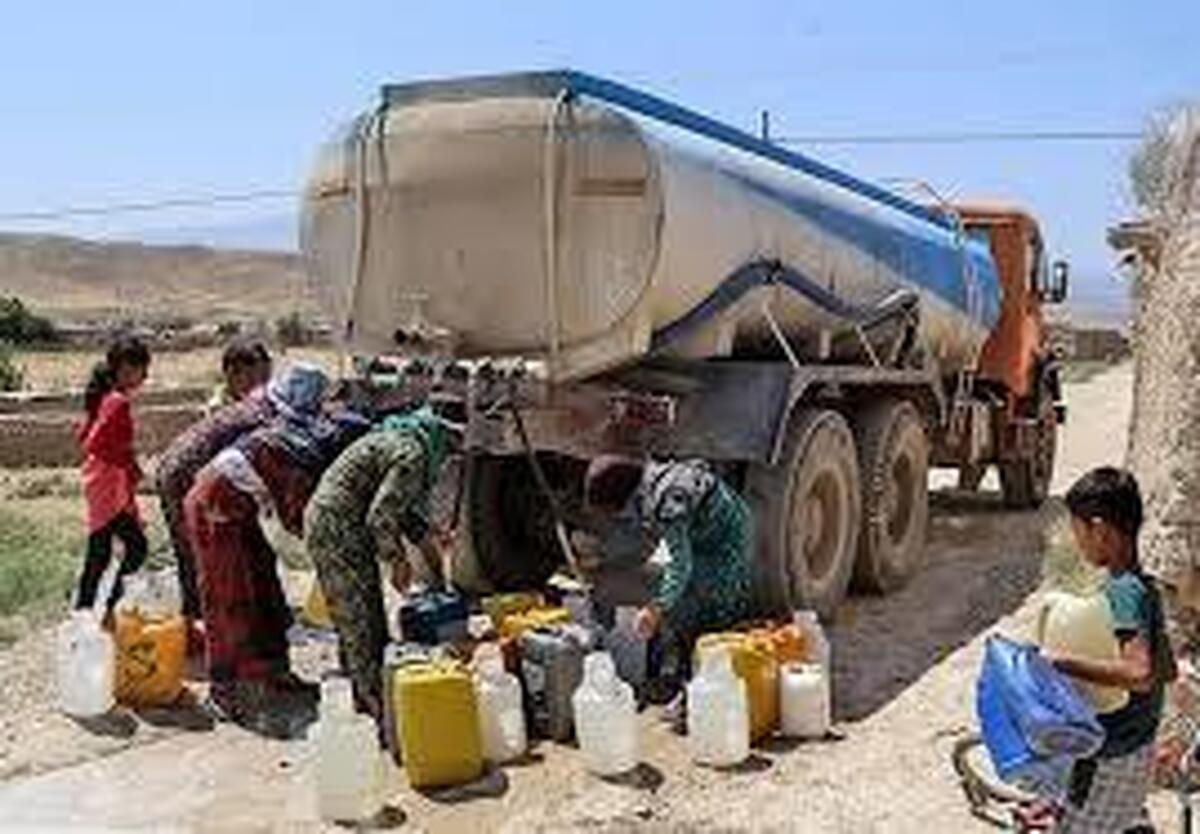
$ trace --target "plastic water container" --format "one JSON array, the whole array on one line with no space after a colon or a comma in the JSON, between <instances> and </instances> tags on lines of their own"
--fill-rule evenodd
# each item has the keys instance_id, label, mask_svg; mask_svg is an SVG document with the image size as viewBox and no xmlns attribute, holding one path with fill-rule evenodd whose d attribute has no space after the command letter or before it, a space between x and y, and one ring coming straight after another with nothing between
<instances>
[{"instance_id":1,"label":"plastic water container","mask_svg":"<svg viewBox=\"0 0 1200 834\"><path fill-rule=\"evenodd\" d=\"M831 646L816 612L809 610L799 610L794 613L794 624L804 636L807 662L817 664L825 671L827 676L831 675L832 667Z\"/></svg>"},{"instance_id":2,"label":"plastic water container","mask_svg":"<svg viewBox=\"0 0 1200 834\"><path fill-rule=\"evenodd\" d=\"M632 770L638 764L638 751L635 701L632 688L618 677L613 659L607 652L600 651L588 654L584 662L583 680L572 698L577 738L587 769L601 776L617 775Z\"/></svg>"},{"instance_id":3,"label":"plastic water container","mask_svg":"<svg viewBox=\"0 0 1200 834\"><path fill-rule=\"evenodd\" d=\"M542 627L563 624L570 622L571 618L570 612L564 607L535 607L520 612L507 615L497 622L497 629L502 639L519 639L524 633Z\"/></svg>"},{"instance_id":4,"label":"plastic water container","mask_svg":"<svg viewBox=\"0 0 1200 834\"><path fill-rule=\"evenodd\" d=\"M418 644L392 643L385 648L383 666L383 727L387 747L395 763L401 764L402 758L399 705L400 695L396 682L398 671L407 666L429 662L432 658L429 648Z\"/></svg>"},{"instance_id":5,"label":"plastic water container","mask_svg":"<svg viewBox=\"0 0 1200 834\"><path fill-rule=\"evenodd\" d=\"M1048 594L1038 622L1037 641L1043 648L1096 660L1117 660L1121 651L1114 633L1111 609L1107 599L1103 594L1080 596L1057 592ZM1124 707L1129 701L1128 691L1118 688L1102 686L1072 679L1077 688L1098 713L1109 713Z\"/></svg>"},{"instance_id":6,"label":"plastic water container","mask_svg":"<svg viewBox=\"0 0 1200 834\"><path fill-rule=\"evenodd\" d=\"M647 641L637 634L635 624L638 608L633 606L618 606L615 611L615 626L605 636L605 647L612 656L619 676L637 691L645 684L647 673Z\"/></svg>"},{"instance_id":7,"label":"plastic water container","mask_svg":"<svg viewBox=\"0 0 1200 834\"><path fill-rule=\"evenodd\" d=\"M687 686L687 731L693 758L700 763L720 767L733 766L745 760L749 754L750 730L748 701L745 682L734 673L729 648L717 646L701 651L699 671Z\"/></svg>"},{"instance_id":8,"label":"plastic water container","mask_svg":"<svg viewBox=\"0 0 1200 834\"><path fill-rule=\"evenodd\" d=\"M69 620L60 626L57 633L57 681L60 706L65 713L77 717L87 717L101 715L109 711L114 703L114 684L115 670L113 639L101 627L99 615L94 610L78 610L73 612Z\"/></svg>"},{"instance_id":9,"label":"plastic water container","mask_svg":"<svg viewBox=\"0 0 1200 834\"><path fill-rule=\"evenodd\" d=\"M185 621L170 595L162 592L160 582L150 575L136 574L125 579L124 592L115 611L114 643L115 649L115 697L118 702L132 706L167 706L175 703L183 692L187 647L187 634Z\"/></svg>"},{"instance_id":10,"label":"plastic water container","mask_svg":"<svg viewBox=\"0 0 1200 834\"><path fill-rule=\"evenodd\" d=\"M780 696L781 730L786 737L805 739L820 739L827 736L832 724L828 682L825 671L817 664L789 663L780 668Z\"/></svg>"},{"instance_id":11,"label":"plastic water container","mask_svg":"<svg viewBox=\"0 0 1200 834\"><path fill-rule=\"evenodd\" d=\"M514 760L524 755L527 747L527 737L524 714L522 690L518 678L506 671L500 648L494 644L484 644L477 649L474 656L474 679L483 756L487 761L498 764Z\"/></svg>"},{"instance_id":12,"label":"plastic water container","mask_svg":"<svg viewBox=\"0 0 1200 834\"><path fill-rule=\"evenodd\" d=\"M468 636L467 624L469 613L465 599L457 594L438 590L430 590L410 597L401 604L398 612L400 631L405 641L428 645L465 640Z\"/></svg>"},{"instance_id":13,"label":"plastic water container","mask_svg":"<svg viewBox=\"0 0 1200 834\"><path fill-rule=\"evenodd\" d=\"M519 664L524 685L530 731L542 737L561 742L570 740L574 729L572 698L583 677L584 657L594 646L594 637L590 630L574 624L541 627L524 633L519 640Z\"/></svg>"},{"instance_id":14,"label":"plastic water container","mask_svg":"<svg viewBox=\"0 0 1200 834\"><path fill-rule=\"evenodd\" d=\"M365 821L379 813L383 804L383 761L378 747L375 724L369 717L357 713L354 708L350 681L344 678L333 678L322 682L319 722L316 727L317 743L317 762L316 773L318 808L322 819L342 822Z\"/></svg>"},{"instance_id":15,"label":"plastic water container","mask_svg":"<svg viewBox=\"0 0 1200 834\"><path fill-rule=\"evenodd\" d=\"M472 781L480 776L483 766L479 720L472 677L460 663L443 659L401 665L395 672L392 687L396 724L403 761L410 784L415 788L457 785Z\"/></svg>"},{"instance_id":16,"label":"plastic water container","mask_svg":"<svg viewBox=\"0 0 1200 834\"><path fill-rule=\"evenodd\" d=\"M721 632L702 636L698 641L694 655L698 666L701 655L711 648L725 646L729 651L735 673L745 682L748 700L751 741L757 741L770 735L778 727L779 713L779 665L772 646L766 641L741 632Z\"/></svg>"}]
</instances>

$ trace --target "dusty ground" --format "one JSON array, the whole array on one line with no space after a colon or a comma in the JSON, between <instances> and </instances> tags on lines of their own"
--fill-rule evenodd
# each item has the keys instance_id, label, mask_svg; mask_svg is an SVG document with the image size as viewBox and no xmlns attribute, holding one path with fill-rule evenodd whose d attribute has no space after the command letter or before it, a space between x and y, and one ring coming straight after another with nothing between
<instances>
[{"instance_id":1,"label":"dusty ground","mask_svg":"<svg viewBox=\"0 0 1200 834\"><path fill-rule=\"evenodd\" d=\"M423 796L397 786L392 801L406 816L408 831L793 830L818 832L964 832L992 830L969 816L947 757L954 740L972 725L972 687L984 634L996 629L1019 634L1032 617L1043 553L1058 510L1051 506L1038 515L1002 512L993 499L942 494L935 503L927 568L905 591L886 599L858 599L847 604L833 631L836 700L846 739L822 744L768 746L735 772L716 772L691 766L683 739L671 735L650 712L643 715L643 767L620 784L598 780L583 772L574 749L543 743L525 765L507 768L467 790ZM54 712L48 677L50 643L43 634L31 636L0 656L0 777L0 819L13 826L143 828L158 830L317 830L306 742L272 743L227 726L163 726L162 716L126 716L102 728L82 729ZM1129 403L1130 371L1120 367L1067 390L1073 416L1061 448L1058 488L1094 463L1123 459ZM328 645L297 648L300 665L311 670L328 660Z\"/></svg>"}]
</instances>

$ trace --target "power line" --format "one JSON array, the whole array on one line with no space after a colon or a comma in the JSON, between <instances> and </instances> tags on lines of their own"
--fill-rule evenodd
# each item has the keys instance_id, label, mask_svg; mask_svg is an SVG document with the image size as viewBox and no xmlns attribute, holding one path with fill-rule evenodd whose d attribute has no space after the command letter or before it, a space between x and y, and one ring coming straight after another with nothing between
<instances>
[{"instance_id":1,"label":"power line","mask_svg":"<svg viewBox=\"0 0 1200 834\"><path fill-rule=\"evenodd\" d=\"M925 134L830 135L790 136L772 138L774 142L787 145L804 145L965 144L1000 143L1005 142L1104 142L1133 140L1141 137L1141 133L1134 131L997 131L991 132L931 133Z\"/></svg>"},{"instance_id":2,"label":"power line","mask_svg":"<svg viewBox=\"0 0 1200 834\"><path fill-rule=\"evenodd\" d=\"M182 196L157 200L133 201L96 205L63 207L55 209L0 213L0 222L21 222L66 219L77 217L100 216L135 213L143 213L184 208L208 207L231 204L240 204L299 197L301 192L294 189L264 189L252 191L210 195Z\"/></svg>"}]
</instances>

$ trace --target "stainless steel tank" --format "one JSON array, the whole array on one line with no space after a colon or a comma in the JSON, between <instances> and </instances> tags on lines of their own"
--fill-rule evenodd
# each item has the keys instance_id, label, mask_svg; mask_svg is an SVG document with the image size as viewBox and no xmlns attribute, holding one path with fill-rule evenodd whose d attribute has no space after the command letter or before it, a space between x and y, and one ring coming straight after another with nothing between
<instances>
[{"instance_id":1,"label":"stainless steel tank","mask_svg":"<svg viewBox=\"0 0 1200 834\"><path fill-rule=\"evenodd\" d=\"M738 280L738 269L755 262L779 262L801 281L855 309L870 310L905 290L920 298L920 332L929 350L948 371L971 365L999 312L999 282L988 248L963 237L946 218L852 177L651 96L579 73L561 72L418 83L385 88L381 103L338 134L322 151L306 189L300 239L323 304L358 353L394 353L417 334L444 339L461 357L522 356L544 362L554 380L576 379L637 360L652 349L695 358L727 355L747 339L772 338L769 319L776 321L801 359L816 349L819 333L845 327L844 315L784 285L748 286Z\"/></svg>"}]
</instances>

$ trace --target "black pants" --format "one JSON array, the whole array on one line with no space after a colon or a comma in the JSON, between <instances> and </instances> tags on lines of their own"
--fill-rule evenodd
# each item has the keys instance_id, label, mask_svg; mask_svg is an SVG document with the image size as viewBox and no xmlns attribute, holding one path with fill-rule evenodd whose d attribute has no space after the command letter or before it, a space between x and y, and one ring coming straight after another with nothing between
<instances>
[{"instance_id":1,"label":"black pants","mask_svg":"<svg viewBox=\"0 0 1200 834\"><path fill-rule=\"evenodd\" d=\"M127 511L115 517L103 528L89 535L87 542L84 568L80 578L75 605L77 609L90 608L94 606L101 578L111 561L114 538L119 538L123 546L123 559L107 603L107 610L112 611L123 590L123 577L138 570L144 562L147 554L147 542L140 523Z\"/></svg>"}]
</instances>

